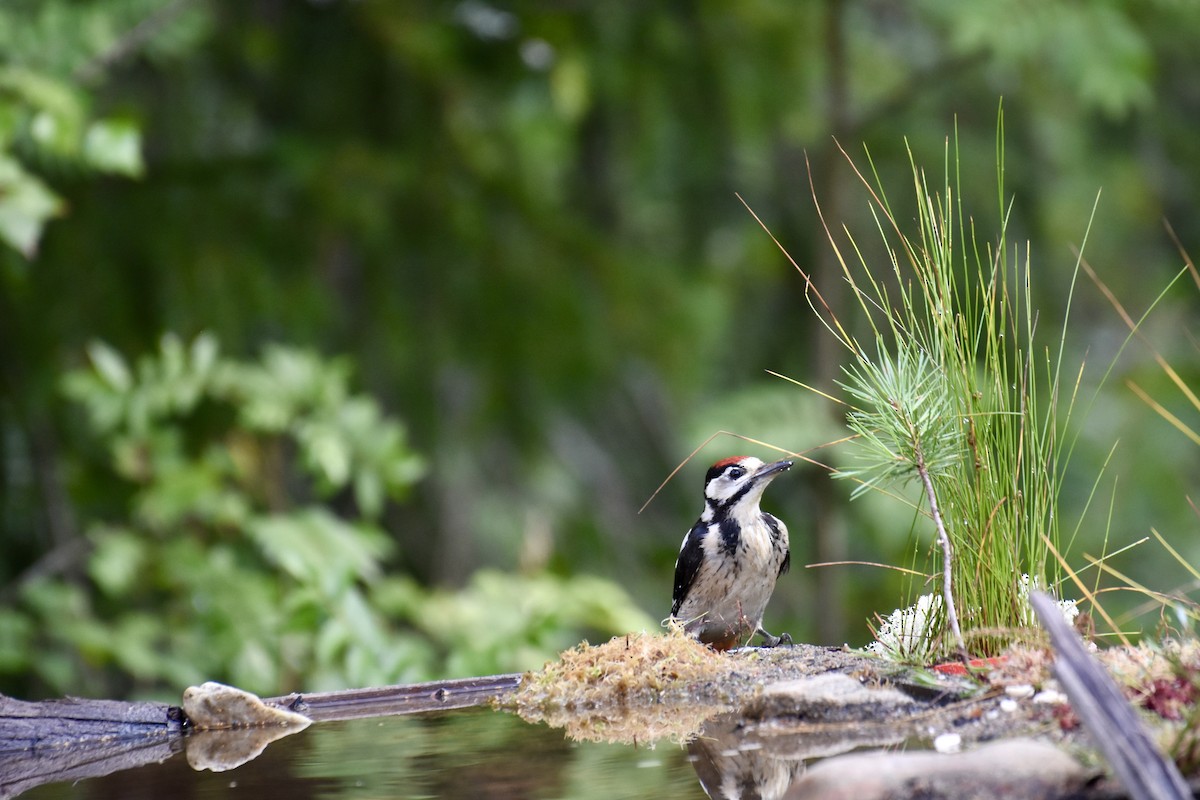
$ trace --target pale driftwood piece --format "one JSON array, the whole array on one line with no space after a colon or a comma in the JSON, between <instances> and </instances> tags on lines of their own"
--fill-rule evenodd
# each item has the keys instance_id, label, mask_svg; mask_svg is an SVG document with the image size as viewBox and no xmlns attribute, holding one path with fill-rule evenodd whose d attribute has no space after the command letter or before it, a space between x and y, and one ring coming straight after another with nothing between
<instances>
[{"instance_id":1,"label":"pale driftwood piece","mask_svg":"<svg viewBox=\"0 0 1200 800\"><path fill-rule=\"evenodd\" d=\"M217 682L211 682L189 687L183 693L183 710L194 732L250 729L283 728L298 732L308 727L313 722L310 718L275 703L266 702L250 692Z\"/></svg>"},{"instance_id":2,"label":"pale driftwood piece","mask_svg":"<svg viewBox=\"0 0 1200 800\"><path fill-rule=\"evenodd\" d=\"M1030 592L1030 602L1050 636L1056 652L1055 673L1066 692L1072 707L1134 800L1179 800L1192 797L1192 793L1173 761L1163 755L1132 707L1103 667L1087 653L1075 631L1067 624L1053 599L1042 592Z\"/></svg>"}]
</instances>

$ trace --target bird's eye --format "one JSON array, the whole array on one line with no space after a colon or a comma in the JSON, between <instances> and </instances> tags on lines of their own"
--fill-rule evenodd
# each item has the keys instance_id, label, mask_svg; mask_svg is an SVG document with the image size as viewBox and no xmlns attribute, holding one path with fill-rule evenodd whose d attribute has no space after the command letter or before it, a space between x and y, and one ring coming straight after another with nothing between
<instances>
[{"instance_id":1,"label":"bird's eye","mask_svg":"<svg viewBox=\"0 0 1200 800\"><path fill-rule=\"evenodd\" d=\"M745 468L738 466L732 466L728 472L728 476L733 479L739 479L746 474Z\"/></svg>"}]
</instances>

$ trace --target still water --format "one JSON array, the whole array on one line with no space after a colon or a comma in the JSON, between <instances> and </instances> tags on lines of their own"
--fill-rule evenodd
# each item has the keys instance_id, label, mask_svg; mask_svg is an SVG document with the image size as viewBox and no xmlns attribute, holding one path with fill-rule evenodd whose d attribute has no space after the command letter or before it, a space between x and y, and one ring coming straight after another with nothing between
<instances>
[{"instance_id":1,"label":"still water","mask_svg":"<svg viewBox=\"0 0 1200 800\"><path fill-rule=\"evenodd\" d=\"M163 762L78 782L47 784L20 795L23 800L141 798L306 798L695 798L706 798L686 748L664 741L655 747L571 742L559 730L529 724L512 715L484 708L422 716L398 716L319 724L270 744L261 756L228 772L193 771L182 752Z\"/></svg>"}]
</instances>

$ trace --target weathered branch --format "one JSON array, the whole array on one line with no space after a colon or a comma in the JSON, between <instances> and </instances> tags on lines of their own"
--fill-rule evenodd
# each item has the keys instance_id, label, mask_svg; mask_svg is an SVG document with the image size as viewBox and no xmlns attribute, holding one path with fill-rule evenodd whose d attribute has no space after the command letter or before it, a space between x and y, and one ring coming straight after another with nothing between
<instances>
[{"instance_id":1,"label":"weathered branch","mask_svg":"<svg viewBox=\"0 0 1200 800\"><path fill-rule=\"evenodd\" d=\"M1126 788L1136 800L1180 800L1194 795L1174 763L1162 753L1144 724L1115 683L1101 665L1088 654L1075 631L1067 624L1053 599L1044 593L1032 590L1029 601L1049 634L1057 654L1054 670L1079 718Z\"/></svg>"},{"instance_id":2,"label":"weathered branch","mask_svg":"<svg viewBox=\"0 0 1200 800\"><path fill-rule=\"evenodd\" d=\"M947 621L955 638L960 657L967 661L968 655L961 632L952 590L953 560L952 546L940 512L931 477L928 470L918 434L913 429L913 439L916 467L922 481L930 507L931 514L937 530L939 543L943 551L943 597L946 609Z\"/></svg>"}]
</instances>

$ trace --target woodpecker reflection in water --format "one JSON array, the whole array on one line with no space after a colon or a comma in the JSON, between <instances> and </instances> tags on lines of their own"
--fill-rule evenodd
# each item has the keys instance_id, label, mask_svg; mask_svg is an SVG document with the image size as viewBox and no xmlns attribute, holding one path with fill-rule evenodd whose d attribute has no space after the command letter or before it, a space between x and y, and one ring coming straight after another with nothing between
<instances>
[{"instance_id":1,"label":"woodpecker reflection in water","mask_svg":"<svg viewBox=\"0 0 1200 800\"><path fill-rule=\"evenodd\" d=\"M760 510L759 502L770 481L794 465L790 459L766 464L756 457L740 456L720 460L707 471L704 490L705 506L701 516L684 538L676 564L671 616L683 624L685 631L717 650L726 650L746 644L756 633L761 634L767 647L791 642L790 635L773 636L761 627L763 615L778 579L790 566L788 528L777 518Z\"/></svg>"},{"instance_id":2,"label":"woodpecker reflection in water","mask_svg":"<svg viewBox=\"0 0 1200 800\"><path fill-rule=\"evenodd\" d=\"M708 721L699 735L687 744L688 758L696 772L702 789L712 800L780 800L789 788L805 771L803 746L807 738L793 735L773 736L760 736L756 726L747 722L740 712L718 716Z\"/></svg>"}]
</instances>

